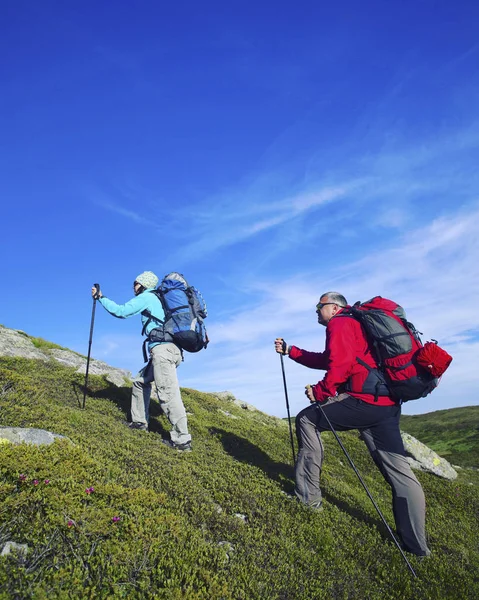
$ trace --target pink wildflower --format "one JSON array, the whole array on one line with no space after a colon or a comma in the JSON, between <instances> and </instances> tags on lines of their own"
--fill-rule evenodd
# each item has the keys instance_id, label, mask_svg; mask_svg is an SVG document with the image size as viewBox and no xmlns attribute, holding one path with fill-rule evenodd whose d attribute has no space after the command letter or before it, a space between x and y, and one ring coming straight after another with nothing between
<instances>
[{"instance_id":1,"label":"pink wildflower","mask_svg":"<svg viewBox=\"0 0 479 600\"><path fill-rule=\"evenodd\" d=\"M113 518L112 516L112 522L114 522L115 523L120 521L122 519L118 516L114 516Z\"/></svg>"},{"instance_id":2,"label":"pink wildflower","mask_svg":"<svg viewBox=\"0 0 479 600\"><path fill-rule=\"evenodd\" d=\"M51 482L50 481L49 479L45 479L44 482L45 485L47 485Z\"/></svg>"},{"instance_id":3,"label":"pink wildflower","mask_svg":"<svg viewBox=\"0 0 479 600\"><path fill-rule=\"evenodd\" d=\"M70 527L74 526L74 521L70 519L69 521L68 519L67 526Z\"/></svg>"},{"instance_id":4,"label":"pink wildflower","mask_svg":"<svg viewBox=\"0 0 479 600\"><path fill-rule=\"evenodd\" d=\"M25 481L27 478L28 477L24 474L20 474L19 476L19 480L21 481Z\"/></svg>"},{"instance_id":5,"label":"pink wildflower","mask_svg":"<svg viewBox=\"0 0 479 600\"><path fill-rule=\"evenodd\" d=\"M34 481L33 479L33 485L36 486L37 486L39 482L36 478Z\"/></svg>"},{"instance_id":6,"label":"pink wildflower","mask_svg":"<svg viewBox=\"0 0 479 600\"><path fill-rule=\"evenodd\" d=\"M85 491L86 494L89 495L94 492L94 487L92 486L88 488Z\"/></svg>"}]
</instances>

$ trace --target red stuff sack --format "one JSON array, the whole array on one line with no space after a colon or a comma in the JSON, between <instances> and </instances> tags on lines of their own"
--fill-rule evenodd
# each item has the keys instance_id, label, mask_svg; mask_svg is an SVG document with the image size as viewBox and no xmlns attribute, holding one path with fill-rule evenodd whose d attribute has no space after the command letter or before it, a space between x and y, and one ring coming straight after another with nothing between
<instances>
[{"instance_id":1,"label":"red stuff sack","mask_svg":"<svg viewBox=\"0 0 479 600\"><path fill-rule=\"evenodd\" d=\"M452 361L452 357L434 341L432 342L428 342L418 351L416 359L417 363L425 369L430 372L433 377L438 378L442 376L449 366Z\"/></svg>"}]
</instances>

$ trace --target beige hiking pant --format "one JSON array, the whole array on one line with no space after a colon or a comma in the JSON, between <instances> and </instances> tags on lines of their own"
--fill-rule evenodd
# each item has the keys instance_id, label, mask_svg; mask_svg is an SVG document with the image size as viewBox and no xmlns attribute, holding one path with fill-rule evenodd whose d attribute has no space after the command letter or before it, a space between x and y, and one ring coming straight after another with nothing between
<instances>
[{"instance_id":1,"label":"beige hiking pant","mask_svg":"<svg viewBox=\"0 0 479 600\"><path fill-rule=\"evenodd\" d=\"M163 343L153 347L150 352L150 360L133 381L131 404L131 417L133 422L148 423L149 419L149 410L152 381L156 386L161 408L172 426L170 433L171 440L175 443L182 444L191 440L191 436L188 431L187 416L180 392L176 369L182 362L181 352L177 346L171 343Z\"/></svg>"}]
</instances>

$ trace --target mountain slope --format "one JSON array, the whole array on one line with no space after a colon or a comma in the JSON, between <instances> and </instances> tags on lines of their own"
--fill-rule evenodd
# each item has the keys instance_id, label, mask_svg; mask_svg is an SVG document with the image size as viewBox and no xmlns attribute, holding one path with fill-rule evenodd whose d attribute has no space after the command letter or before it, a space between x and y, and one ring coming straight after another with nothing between
<instances>
[{"instance_id":1,"label":"mountain slope","mask_svg":"<svg viewBox=\"0 0 479 600\"><path fill-rule=\"evenodd\" d=\"M427 529L433 556L424 561L408 556L419 577L414 580L333 437L325 433L326 458L323 479L325 510L318 514L292 500L293 474L287 423L257 411L244 410L236 404L190 389L182 390L192 432L194 451L184 456L162 445L160 435L166 435L167 423L155 402L152 407L151 433L129 430L123 423L128 409L130 389L113 386L104 376L91 376L85 411L81 409L83 376L70 367L38 360L0 358L0 425L44 428L70 438L46 447L0 445L0 543L9 540L28 544L30 551L25 557L12 555L0 560L0 598L88 598L249 599L414 598L476 598L479 594L478 510L479 500L477 482L464 478L453 483L419 472L428 503ZM390 491L354 432L340 435L388 522L393 524Z\"/></svg>"},{"instance_id":2,"label":"mountain slope","mask_svg":"<svg viewBox=\"0 0 479 600\"><path fill-rule=\"evenodd\" d=\"M464 407L437 411L421 415L407 416L401 415L401 429L409 433L430 447L450 462L465 467L472 467L479 468L479 406Z\"/></svg>"}]
</instances>

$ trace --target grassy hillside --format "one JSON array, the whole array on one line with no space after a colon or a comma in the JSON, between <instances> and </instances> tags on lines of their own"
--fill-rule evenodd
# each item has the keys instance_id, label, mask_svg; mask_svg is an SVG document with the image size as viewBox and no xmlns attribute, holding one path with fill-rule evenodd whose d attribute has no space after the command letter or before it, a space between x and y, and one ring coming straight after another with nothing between
<instances>
[{"instance_id":1,"label":"grassy hillside","mask_svg":"<svg viewBox=\"0 0 479 600\"><path fill-rule=\"evenodd\" d=\"M409 416L401 415L401 428L429 446L450 462L465 467L472 467L479 468L479 406L465 407L438 411L421 415Z\"/></svg>"},{"instance_id":2,"label":"grassy hillside","mask_svg":"<svg viewBox=\"0 0 479 600\"><path fill-rule=\"evenodd\" d=\"M419 578L413 579L333 437L325 434L326 459L324 473L325 510L319 514L302 506L289 496L293 486L288 424L259 412L248 411L211 395L188 389L182 390L193 436L194 452L182 455L159 442L167 423L153 403L151 433L130 430L123 425L129 402L129 389L112 387L103 377L92 377L85 411L80 409L83 377L64 365L21 359L0 359L0 424L44 428L67 436L73 443L58 441L47 447L0 445L0 543L10 540L29 544L29 555L0 558L0 598L34 599L93 598L152 598L185 600L316 599L413 599L475 598L479 596L479 496L475 472L462 472L460 481L450 482L419 472L428 503L427 530L433 557L422 561L409 556ZM390 491L355 433L341 435L372 493L391 525Z\"/></svg>"}]
</instances>

